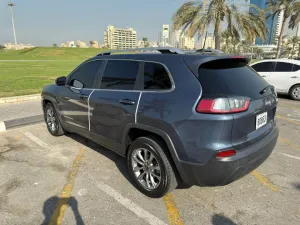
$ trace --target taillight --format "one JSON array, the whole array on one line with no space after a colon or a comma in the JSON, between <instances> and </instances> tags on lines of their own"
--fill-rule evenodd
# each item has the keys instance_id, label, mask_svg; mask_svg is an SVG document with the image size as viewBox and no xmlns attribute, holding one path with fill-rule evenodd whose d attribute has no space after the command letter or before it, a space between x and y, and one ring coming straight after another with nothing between
<instances>
[{"instance_id":1,"label":"taillight","mask_svg":"<svg viewBox=\"0 0 300 225\"><path fill-rule=\"evenodd\" d=\"M226 98L206 99L202 99L198 104L196 108L196 111L200 113L210 113L217 114L236 113L246 111L247 111L250 103L250 99L243 97L229 97L231 98Z\"/></svg>"},{"instance_id":2,"label":"taillight","mask_svg":"<svg viewBox=\"0 0 300 225\"><path fill-rule=\"evenodd\" d=\"M216 156L217 158L221 158L228 157L232 156L236 154L235 150L226 150L224 151L219 151Z\"/></svg>"}]
</instances>

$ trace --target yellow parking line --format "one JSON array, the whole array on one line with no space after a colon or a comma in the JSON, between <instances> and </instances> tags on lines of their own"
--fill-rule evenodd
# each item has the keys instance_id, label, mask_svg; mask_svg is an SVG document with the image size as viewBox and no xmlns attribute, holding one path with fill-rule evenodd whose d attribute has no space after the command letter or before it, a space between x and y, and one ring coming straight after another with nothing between
<instances>
[{"instance_id":1,"label":"yellow parking line","mask_svg":"<svg viewBox=\"0 0 300 225\"><path fill-rule=\"evenodd\" d=\"M176 205L173 195L170 193L164 197L164 202L168 212L168 217L170 224L171 225L184 225L184 224L180 216L179 211Z\"/></svg>"},{"instance_id":2,"label":"yellow parking line","mask_svg":"<svg viewBox=\"0 0 300 225\"><path fill-rule=\"evenodd\" d=\"M14 139L17 141L21 139L23 135L24 134L19 134L17 135L16 135Z\"/></svg>"},{"instance_id":3,"label":"yellow parking line","mask_svg":"<svg viewBox=\"0 0 300 225\"><path fill-rule=\"evenodd\" d=\"M260 182L270 190L275 192L279 192L279 189L271 183L269 179L263 175L261 174L256 170L255 170L250 173Z\"/></svg>"},{"instance_id":4,"label":"yellow parking line","mask_svg":"<svg viewBox=\"0 0 300 225\"><path fill-rule=\"evenodd\" d=\"M68 175L67 182L64 186L62 191L60 195L60 199L58 201L54 211L49 222L49 225L60 225L64 216L64 214L67 208L68 202L72 192L74 183L81 163L85 153L85 149L81 148L73 163L72 168Z\"/></svg>"},{"instance_id":5,"label":"yellow parking line","mask_svg":"<svg viewBox=\"0 0 300 225\"><path fill-rule=\"evenodd\" d=\"M295 121L291 119L277 114L276 117L277 118L285 120L291 123L293 123L297 125L300 125L300 122Z\"/></svg>"},{"instance_id":6,"label":"yellow parking line","mask_svg":"<svg viewBox=\"0 0 300 225\"><path fill-rule=\"evenodd\" d=\"M281 137L277 138L280 139L278 140L289 146L293 148L293 149L300 150L300 146L297 145L288 140Z\"/></svg>"}]
</instances>

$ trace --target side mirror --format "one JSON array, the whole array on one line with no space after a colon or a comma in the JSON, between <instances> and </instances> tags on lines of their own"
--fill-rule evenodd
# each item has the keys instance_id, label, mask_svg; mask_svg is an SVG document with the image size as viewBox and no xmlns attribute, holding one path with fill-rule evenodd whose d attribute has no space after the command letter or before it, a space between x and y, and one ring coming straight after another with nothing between
<instances>
[{"instance_id":1,"label":"side mirror","mask_svg":"<svg viewBox=\"0 0 300 225\"><path fill-rule=\"evenodd\" d=\"M56 84L56 85L60 86L64 86L66 83L66 77L64 76L57 78L55 82Z\"/></svg>"}]
</instances>

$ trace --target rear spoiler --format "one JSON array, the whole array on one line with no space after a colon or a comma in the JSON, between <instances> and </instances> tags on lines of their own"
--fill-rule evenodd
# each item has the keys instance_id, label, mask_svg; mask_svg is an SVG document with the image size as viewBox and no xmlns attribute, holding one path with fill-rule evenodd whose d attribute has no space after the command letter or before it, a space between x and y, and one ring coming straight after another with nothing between
<instances>
[{"instance_id":1,"label":"rear spoiler","mask_svg":"<svg viewBox=\"0 0 300 225\"><path fill-rule=\"evenodd\" d=\"M250 62L250 59L243 56L233 55L219 55L217 56L213 55L209 55L206 57L200 57L195 54L193 55L184 55L183 58L184 61L189 68L194 74L197 78L198 76L198 70L201 65L211 62L221 60L228 60L232 59L233 61L244 62L245 66Z\"/></svg>"}]
</instances>

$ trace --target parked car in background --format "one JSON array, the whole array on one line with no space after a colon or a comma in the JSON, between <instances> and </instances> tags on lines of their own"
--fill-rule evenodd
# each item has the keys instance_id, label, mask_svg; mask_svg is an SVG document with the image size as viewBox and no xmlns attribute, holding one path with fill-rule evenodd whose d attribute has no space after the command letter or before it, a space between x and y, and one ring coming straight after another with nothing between
<instances>
[{"instance_id":1,"label":"parked car in background","mask_svg":"<svg viewBox=\"0 0 300 225\"><path fill-rule=\"evenodd\" d=\"M300 61L296 60L284 59L271 59L269 60L265 60L261 61L251 64L251 66L254 70L258 72L260 76L264 78L267 82L275 87L277 93L284 94L288 94L292 99L300 101Z\"/></svg>"},{"instance_id":2,"label":"parked car in background","mask_svg":"<svg viewBox=\"0 0 300 225\"><path fill-rule=\"evenodd\" d=\"M191 185L208 186L225 185L238 179L252 171L267 159L276 144L278 136L278 129L274 120L277 104L274 88L270 85L248 66L248 60L243 57L226 55L185 54L179 50L158 48L159 54L113 54L105 52L83 62L67 77L59 77L54 84L44 87L42 94L42 101L47 128L52 135L59 136L67 131L79 134L114 151L127 159L128 171L137 188L146 195L152 197L161 197L174 189L179 182Z\"/></svg>"}]
</instances>

